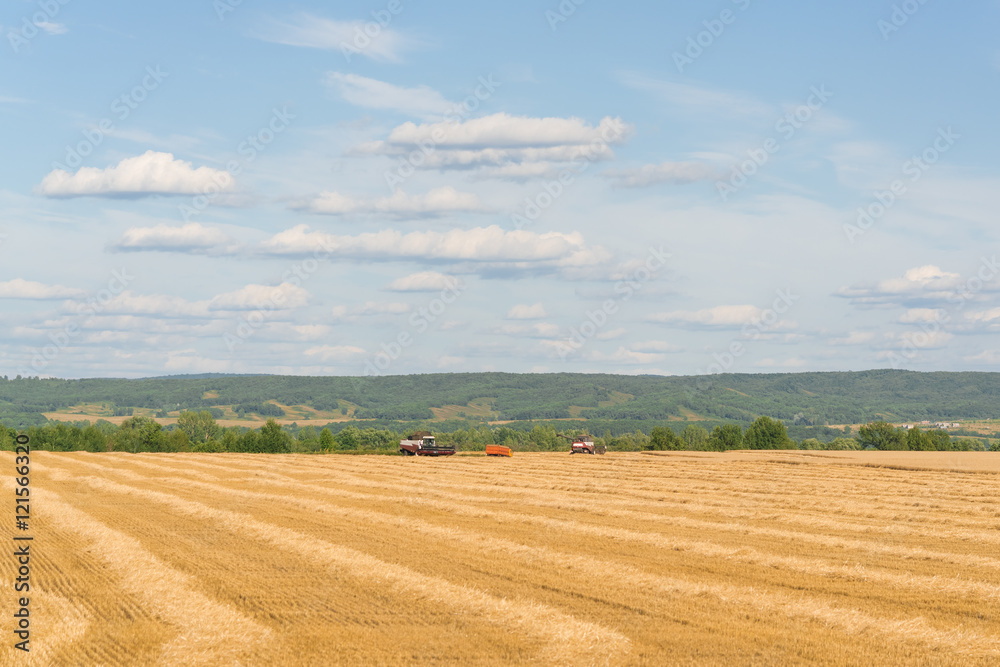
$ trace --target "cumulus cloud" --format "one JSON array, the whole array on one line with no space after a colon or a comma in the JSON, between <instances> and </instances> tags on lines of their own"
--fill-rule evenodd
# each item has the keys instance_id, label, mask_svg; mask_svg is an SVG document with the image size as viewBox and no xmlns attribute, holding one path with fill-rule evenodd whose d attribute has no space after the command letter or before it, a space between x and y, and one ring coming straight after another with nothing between
<instances>
[{"instance_id":1,"label":"cumulus cloud","mask_svg":"<svg viewBox=\"0 0 1000 667\"><path fill-rule=\"evenodd\" d=\"M15 299L40 300L78 298L87 296L84 290L57 285L48 285L41 283L18 278L4 282L0 282L0 298Z\"/></svg>"},{"instance_id":2,"label":"cumulus cloud","mask_svg":"<svg viewBox=\"0 0 1000 667\"><path fill-rule=\"evenodd\" d=\"M170 153L157 152L150 150L142 155L121 160L118 164L102 169L94 167L83 167L73 174L61 169L56 169L46 175L38 188L38 193L51 197L106 196L192 195L217 190L232 190L233 180L228 172L204 166L193 168L190 162L177 159Z\"/></svg>"},{"instance_id":3,"label":"cumulus cloud","mask_svg":"<svg viewBox=\"0 0 1000 667\"><path fill-rule=\"evenodd\" d=\"M983 363L989 365L1000 365L1000 351L994 350L987 350L977 354L963 357L964 361L969 361Z\"/></svg>"},{"instance_id":4,"label":"cumulus cloud","mask_svg":"<svg viewBox=\"0 0 1000 667\"><path fill-rule=\"evenodd\" d=\"M399 217L410 216L433 217L455 212L485 212L485 208L475 194L462 193L449 186L430 190L426 195L410 197L400 190L395 191L392 196L374 200L360 200L334 192L324 192L315 198L294 204L293 208L319 214L338 215L360 214L364 215L385 214Z\"/></svg>"},{"instance_id":5,"label":"cumulus cloud","mask_svg":"<svg viewBox=\"0 0 1000 667\"><path fill-rule=\"evenodd\" d=\"M329 72L324 78L324 84L336 89L345 100L354 105L372 109L386 109L424 118L441 117L456 105L447 100L438 92L427 86L420 86L413 88L406 88L354 74L345 74L338 72Z\"/></svg>"},{"instance_id":6,"label":"cumulus cloud","mask_svg":"<svg viewBox=\"0 0 1000 667\"><path fill-rule=\"evenodd\" d=\"M96 307L99 315L105 319L111 316L130 316L160 318L189 318L212 319L223 317L225 312L252 310L266 308L269 312L289 310L306 305L308 298L308 291L287 282L276 286L250 284L234 291L218 295L211 299L194 301L177 296L158 294L139 294L125 290L100 303L99 307L85 306L72 302L66 302L63 309L73 312L82 312ZM122 324L127 325L129 320L122 319Z\"/></svg>"},{"instance_id":7,"label":"cumulus cloud","mask_svg":"<svg viewBox=\"0 0 1000 667\"><path fill-rule=\"evenodd\" d=\"M408 122L393 129L386 140L360 145L354 153L386 155L400 157L419 151L421 166L442 169L466 169L488 167L492 176L520 178L530 174L549 173L553 167L549 163L607 160L614 156L611 146L624 142L632 128L619 118L606 117L595 127L578 118L535 118L499 113L462 122L446 121L422 124ZM429 145L433 150L421 149Z\"/></svg>"},{"instance_id":8,"label":"cumulus cloud","mask_svg":"<svg viewBox=\"0 0 1000 667\"><path fill-rule=\"evenodd\" d=\"M640 364L644 364L662 361L664 357L663 353L649 352L642 352L621 346L613 353L609 354L605 354L598 351L591 351L585 354L585 358L592 361L612 362L616 363L633 365Z\"/></svg>"},{"instance_id":9,"label":"cumulus cloud","mask_svg":"<svg viewBox=\"0 0 1000 667\"><path fill-rule=\"evenodd\" d=\"M946 312L944 309L924 308L910 308L897 320L901 323L912 324L938 322L942 321L946 316Z\"/></svg>"},{"instance_id":10,"label":"cumulus cloud","mask_svg":"<svg viewBox=\"0 0 1000 667\"><path fill-rule=\"evenodd\" d=\"M714 328L739 328L748 324L755 324L761 322L766 311L753 305L724 305L695 311L674 311L655 314L648 317L649 321L666 323L684 327L699 328L703 327ZM772 325L768 325L768 330L774 330L794 328L795 324L787 321L780 321Z\"/></svg>"},{"instance_id":11,"label":"cumulus cloud","mask_svg":"<svg viewBox=\"0 0 1000 667\"><path fill-rule=\"evenodd\" d=\"M851 346L867 344L874 340L875 336L874 332L863 332L853 331L844 337L831 339L829 342L834 345Z\"/></svg>"},{"instance_id":12,"label":"cumulus cloud","mask_svg":"<svg viewBox=\"0 0 1000 667\"><path fill-rule=\"evenodd\" d=\"M403 292L435 292L456 287L460 282L456 277L433 271L422 271L395 280L386 287L386 291Z\"/></svg>"},{"instance_id":13,"label":"cumulus cloud","mask_svg":"<svg viewBox=\"0 0 1000 667\"><path fill-rule=\"evenodd\" d=\"M280 285L272 286L252 284L235 291L218 295L210 301L208 306L209 310L253 310L264 307L272 307L276 309L292 309L307 305L309 294L304 288L290 283L281 283Z\"/></svg>"},{"instance_id":14,"label":"cumulus cloud","mask_svg":"<svg viewBox=\"0 0 1000 667\"><path fill-rule=\"evenodd\" d=\"M128 229L118 241L110 246L111 250L121 252L156 251L167 252L187 252L199 254L222 254L234 251L238 245L219 229L207 227L197 223L190 223L182 226L158 225L151 227L135 227Z\"/></svg>"},{"instance_id":15,"label":"cumulus cloud","mask_svg":"<svg viewBox=\"0 0 1000 667\"><path fill-rule=\"evenodd\" d=\"M305 225L299 225L278 234L261 244L260 253L273 256L300 256L321 253L333 257L387 261L403 259L427 261L486 263L517 268L567 268L587 267L609 261L609 254L601 248L587 247L580 233L549 232L540 234L522 230L505 230L498 226L467 229L453 229L445 232L424 231L405 233L395 230L387 230L350 236L339 236L311 230Z\"/></svg>"},{"instance_id":16,"label":"cumulus cloud","mask_svg":"<svg viewBox=\"0 0 1000 667\"><path fill-rule=\"evenodd\" d=\"M902 277L885 280L873 285L855 285L842 288L836 292L836 296L849 299L853 305L868 306L909 306L925 308L968 299L977 299L986 293L998 291L998 287L978 281L978 289L970 289L974 279L966 280L958 273L948 272L935 265L927 265L907 270Z\"/></svg>"},{"instance_id":17,"label":"cumulus cloud","mask_svg":"<svg viewBox=\"0 0 1000 667\"><path fill-rule=\"evenodd\" d=\"M358 55L382 62L399 62L401 53L413 43L397 30L383 26L374 39L365 34L366 21L340 21L327 19L304 12L298 12L286 20L270 19L253 35L261 40L291 46L339 51L350 57Z\"/></svg>"},{"instance_id":18,"label":"cumulus cloud","mask_svg":"<svg viewBox=\"0 0 1000 667\"><path fill-rule=\"evenodd\" d=\"M523 320L540 319L546 317L547 315L544 305L540 302L532 305L520 304L513 307L507 312L506 319Z\"/></svg>"},{"instance_id":19,"label":"cumulus cloud","mask_svg":"<svg viewBox=\"0 0 1000 667\"><path fill-rule=\"evenodd\" d=\"M709 164L701 162L666 162L659 164L649 164L637 169L615 170L608 171L601 175L613 180L614 187L637 188L666 183L675 184L684 184L717 179L720 175L719 170Z\"/></svg>"}]
</instances>

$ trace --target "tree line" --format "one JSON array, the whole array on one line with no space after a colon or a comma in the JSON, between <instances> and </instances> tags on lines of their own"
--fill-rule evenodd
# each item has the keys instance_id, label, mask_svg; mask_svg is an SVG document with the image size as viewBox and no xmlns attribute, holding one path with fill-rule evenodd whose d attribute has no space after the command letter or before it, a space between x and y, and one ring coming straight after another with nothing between
<instances>
[{"instance_id":1,"label":"tree line","mask_svg":"<svg viewBox=\"0 0 1000 667\"><path fill-rule=\"evenodd\" d=\"M63 451L120 452L363 453L394 453L407 433L387 428L362 428L340 424L336 432L328 428L281 426L271 418L259 429L220 426L210 410L181 412L176 424L166 427L145 416L130 417L117 426L105 420L93 424L79 425L57 422L31 426L25 430L36 450ZM704 451L800 449L822 450L982 451L988 449L988 441L971 438L954 438L944 430L923 431L917 427L905 430L883 421L873 422L861 427L856 437L838 437L826 442L811 437L797 442L789 437L785 423L767 416L759 416L745 430L737 424L722 424L710 430L690 423L678 432L668 426L655 426L647 433L641 430L614 436L609 432L593 438L597 445L604 445L611 451ZM486 444L501 444L518 451L566 451L571 438L583 433L578 430L559 434L552 425L537 425L530 430L483 425L436 434L438 443L453 445L460 451L482 451ZM0 449L12 451L18 430L0 425Z\"/></svg>"}]
</instances>

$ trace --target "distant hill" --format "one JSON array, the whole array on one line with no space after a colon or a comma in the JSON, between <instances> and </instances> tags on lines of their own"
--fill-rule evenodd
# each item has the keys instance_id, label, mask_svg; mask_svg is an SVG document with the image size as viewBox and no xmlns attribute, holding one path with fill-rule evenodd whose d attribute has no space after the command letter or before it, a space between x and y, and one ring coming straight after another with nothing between
<instances>
[{"instance_id":1,"label":"distant hill","mask_svg":"<svg viewBox=\"0 0 1000 667\"><path fill-rule=\"evenodd\" d=\"M361 378L353 377L244 376L213 375L130 379L0 379L0 420L11 426L44 420L40 413L128 414L128 409L164 415L187 409L209 409L228 418L288 413L310 419L395 421L410 424L426 420L530 422L564 420L593 422L595 428L613 422L636 424L667 421L748 423L763 413L793 425L856 424L870 421L975 420L1000 417L1000 373L923 373L895 370L873 370L860 372L765 374L732 374L686 377L556 374L458 373Z\"/></svg>"}]
</instances>

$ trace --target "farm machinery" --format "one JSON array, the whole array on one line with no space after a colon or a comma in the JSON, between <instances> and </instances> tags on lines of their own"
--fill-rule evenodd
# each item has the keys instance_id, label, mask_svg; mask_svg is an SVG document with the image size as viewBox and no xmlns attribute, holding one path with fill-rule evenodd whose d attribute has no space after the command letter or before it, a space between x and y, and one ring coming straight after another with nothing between
<instances>
[{"instance_id":1,"label":"farm machinery","mask_svg":"<svg viewBox=\"0 0 1000 667\"><path fill-rule=\"evenodd\" d=\"M512 457L512 451L509 447L492 444L485 445L485 452L487 456L501 456Z\"/></svg>"},{"instance_id":2,"label":"farm machinery","mask_svg":"<svg viewBox=\"0 0 1000 667\"><path fill-rule=\"evenodd\" d=\"M420 431L409 435L406 439L400 441L400 453L412 456L416 455L423 456L446 456L455 454L455 450L454 446L448 445L439 445L435 442L435 438L430 432L424 431Z\"/></svg>"},{"instance_id":3,"label":"farm machinery","mask_svg":"<svg viewBox=\"0 0 1000 667\"><path fill-rule=\"evenodd\" d=\"M562 434L557 434L571 441L571 454L588 454L593 455L598 454L602 455L606 453L607 449L605 445L596 446L592 436L585 434L578 436L570 436Z\"/></svg>"}]
</instances>

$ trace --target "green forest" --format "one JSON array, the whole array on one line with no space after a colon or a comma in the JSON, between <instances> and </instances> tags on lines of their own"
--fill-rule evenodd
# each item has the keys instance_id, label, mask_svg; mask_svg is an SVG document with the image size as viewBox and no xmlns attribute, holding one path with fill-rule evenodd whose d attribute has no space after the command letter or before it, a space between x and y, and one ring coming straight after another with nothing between
<instances>
[{"instance_id":1,"label":"green forest","mask_svg":"<svg viewBox=\"0 0 1000 667\"><path fill-rule=\"evenodd\" d=\"M45 423L43 414L86 404L105 404L127 415L127 409L146 408L167 413L209 409L222 405L258 413L270 402L333 411L351 407L354 419L410 422L433 419L432 407L467 404L477 399L488 399L491 421L536 421L577 418L589 421L654 422L696 415L702 420L748 424L760 415L769 415L793 425L857 424L882 419L889 421L984 419L1000 417L1000 373L920 373L893 369L856 372L769 374L729 374L684 377L556 374L463 373L373 377L201 376L136 379L76 379L0 378L0 422L10 426ZM281 410L272 405L269 416L281 417Z\"/></svg>"},{"instance_id":2,"label":"green forest","mask_svg":"<svg viewBox=\"0 0 1000 667\"><path fill-rule=\"evenodd\" d=\"M392 454L398 452L399 441L408 436L406 432L349 425L334 432L329 428L282 426L270 418L261 429L219 426L209 411L186 411L167 429L149 417L129 417L119 427L103 419L92 425L56 423L30 427L25 431L34 450L52 451L124 452L128 453L155 452L365 454ZM668 426L653 426L648 434L641 431L614 436L610 432L594 437L595 444L607 446L608 451L706 451L799 449L832 450L985 451L991 447L988 439L954 438L944 430L924 431L917 427L906 430L881 421L863 425L856 437L838 437L825 442L812 437L799 441L790 438L784 422L761 415L745 429L736 424L723 424L710 430L690 423L679 432ZM487 444L505 445L516 451L567 451L570 439L581 432L560 433L552 426L537 425L527 431L504 426L469 428L438 434L438 444L453 444L457 451L482 452ZM0 425L0 450L13 450L18 431Z\"/></svg>"},{"instance_id":3,"label":"green forest","mask_svg":"<svg viewBox=\"0 0 1000 667\"><path fill-rule=\"evenodd\" d=\"M893 422L984 420L1000 417L1000 373L924 373L890 370L856 372L767 374L728 374L688 377L552 374L469 373L373 377L328 377L207 375L135 379L80 379L0 378L0 423L6 427L0 445L6 448L14 429L30 433L34 446L44 449L102 451L285 451L314 452L395 451L398 440L412 430L430 429L461 449L475 450L493 442L527 452L566 449L565 435L589 433L613 450L773 448L777 447L930 449L989 448L990 440L970 431L935 432L894 429ZM267 418L288 418L289 405L309 410L311 425L259 423ZM870 438L844 425L884 423L898 435ZM762 441L756 438L762 416L779 425L783 435ZM94 415L128 417L119 427ZM247 426L217 424L223 418L248 421ZM73 414L53 422L44 413ZM163 427L153 417L178 421Z\"/></svg>"}]
</instances>

